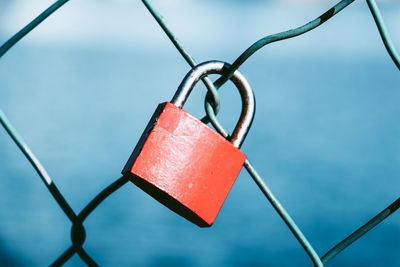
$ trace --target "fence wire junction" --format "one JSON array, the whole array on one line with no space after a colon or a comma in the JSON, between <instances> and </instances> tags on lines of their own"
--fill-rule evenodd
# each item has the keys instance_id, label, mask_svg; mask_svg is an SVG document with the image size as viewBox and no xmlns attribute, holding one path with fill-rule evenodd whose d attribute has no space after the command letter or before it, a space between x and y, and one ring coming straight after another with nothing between
<instances>
[{"instance_id":1,"label":"fence wire junction","mask_svg":"<svg viewBox=\"0 0 400 267\"><path fill-rule=\"evenodd\" d=\"M89 266L99 266L83 248L86 235L83 223L86 219L98 206L101 202L128 182L128 177L122 176L102 191L83 208L79 213L75 213L71 207L39 161L7 118L5 114L0 109L0 122L10 136L34 168L55 200L71 222L71 246L50 265L55 266L60 266L67 262L75 253ZM232 64L229 70L213 83L209 78L202 79L208 90L205 103L206 116L201 120L205 123L210 122L221 135L228 138L228 134L216 118L219 108L219 99L218 90L245 61L256 52L268 44L299 36L320 26L355 1L353 0L342 0L319 17L299 27L265 37L257 41L242 53ZM310 258L315 266L323 266L342 251L393 213L400 207L400 197L381 212L336 245L321 257L317 253L291 217L278 200L248 160L246 160L244 166L259 188L288 227ZM12 37L0 47L0 57L37 26L53 13L70 0L58 0ZM376 24L383 42L388 53L396 66L400 71L400 58L391 40L379 10L374 0L366 0L367 4ZM182 45L168 26L161 15L148 0L141 0L179 52L191 67L197 66L196 61Z\"/></svg>"}]
</instances>

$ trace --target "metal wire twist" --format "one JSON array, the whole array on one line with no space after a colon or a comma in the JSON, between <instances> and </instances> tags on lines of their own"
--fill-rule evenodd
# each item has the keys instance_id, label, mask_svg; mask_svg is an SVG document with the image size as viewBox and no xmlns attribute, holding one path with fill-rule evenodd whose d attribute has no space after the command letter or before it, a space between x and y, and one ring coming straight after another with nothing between
<instances>
[{"instance_id":1,"label":"metal wire twist","mask_svg":"<svg viewBox=\"0 0 400 267\"><path fill-rule=\"evenodd\" d=\"M127 177L121 177L103 190L84 207L78 215L74 212L44 168L0 109L0 122L12 139L34 168L58 204L72 224L71 233L72 245L53 262L52 266L60 266L70 259L76 252L88 266L98 266L96 262L87 254L83 247L86 236L83 223L86 219L98 206L101 202L128 182ZM213 84L210 79L204 77L203 81L209 91L205 100L205 107L207 116L202 119L206 124L209 120L216 130L225 137L229 136L217 119L216 115L219 109L219 97L217 91L243 63L252 55L267 44L291 38L300 35L318 27L338 13L355 0L343 0L317 18L297 28L265 37L256 42L243 52L233 63L230 69ZM348 246L376 226L400 207L400 198L395 201L388 207L331 249L321 259L298 227L248 160L246 160L244 166L263 193L294 235L316 266L322 266ZM0 58L20 40L69 0L58 0L13 36L0 47ZM396 66L400 69L400 59L389 36L378 8L374 0L366 0L369 8L377 26L385 47ZM180 53L192 68L197 64L166 24L162 17L147 0L142 1Z\"/></svg>"},{"instance_id":2,"label":"metal wire twist","mask_svg":"<svg viewBox=\"0 0 400 267\"><path fill-rule=\"evenodd\" d=\"M255 182L304 249L313 262L315 266L321 266L339 253L346 247L355 241L382 221L399 208L399 198L381 213L388 214L385 216L378 215L351 235L339 243L320 259L316 252L294 221L275 196L248 160L247 159L244 165L246 169ZM252 55L267 44L291 38L305 33L321 25L354 1L355 0L343 0L317 18L297 28L271 35L265 37L256 42L243 52L232 64L225 74L214 82L214 87L218 90L243 63ZM141 0L145 5L181 54L184 53L183 58L189 58L194 61L193 57L181 45L176 36L171 36L172 32L167 26L162 17L147 0ZM217 111L213 109L210 103L212 100L209 93L205 99L205 107L207 116L202 119L203 123L209 121L220 134L228 139L229 135L218 121L216 117ZM391 42L387 30L380 30L385 28L382 19L379 14L379 20L375 19L377 24L386 47L396 65L398 66L399 58ZM371 12L376 18L379 10L373 0L368 0ZM391 212L387 213L388 208Z\"/></svg>"}]
</instances>

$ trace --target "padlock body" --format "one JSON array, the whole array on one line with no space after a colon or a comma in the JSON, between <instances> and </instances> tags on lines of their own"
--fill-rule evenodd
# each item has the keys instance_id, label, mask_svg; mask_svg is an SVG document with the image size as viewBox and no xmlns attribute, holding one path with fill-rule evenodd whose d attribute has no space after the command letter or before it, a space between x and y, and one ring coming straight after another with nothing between
<instances>
[{"instance_id":1,"label":"padlock body","mask_svg":"<svg viewBox=\"0 0 400 267\"><path fill-rule=\"evenodd\" d=\"M160 202L187 219L202 227L211 226L215 219L242 167L246 157L241 151L212 129L185 111L166 101L158 106L122 172L125 175L129 175L131 181Z\"/></svg>"}]
</instances>

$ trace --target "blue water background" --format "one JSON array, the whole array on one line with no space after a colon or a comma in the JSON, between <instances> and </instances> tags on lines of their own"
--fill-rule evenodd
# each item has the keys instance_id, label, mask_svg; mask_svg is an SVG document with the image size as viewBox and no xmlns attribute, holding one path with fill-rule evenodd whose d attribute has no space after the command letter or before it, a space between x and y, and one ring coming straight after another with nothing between
<instances>
[{"instance_id":1,"label":"blue water background","mask_svg":"<svg viewBox=\"0 0 400 267\"><path fill-rule=\"evenodd\" d=\"M334 245L399 197L400 191L400 104L400 75L385 52L375 32L373 41L380 47L372 52L336 51L333 44L315 51L295 50L293 45L267 48L250 59L241 69L254 89L257 102L256 118L243 147L245 153L321 256ZM48 44L29 42L20 44L0 61L0 106L46 168L60 190L76 212L80 211L99 191L120 177L120 172L158 103L169 100L189 68L160 32L155 30L162 40L160 46L128 46ZM86 233L85 250L102 266L258 266L311 266L310 260L246 172L242 170L213 226L209 228L199 228L170 211L130 183L125 185L101 204L85 221ZM26 160L4 131L0 130L0 266L47 266L70 246L70 223ZM400 214L395 213L382 224L351 246L331 262L330 266L400 266ZM221 89L221 122L231 130L240 112L239 96L231 84ZM210 59L234 60L250 40L241 40L241 46L218 47L211 51L198 45L192 49L199 62ZM198 117L203 115L204 86L199 84L189 99L186 109ZM75 255L66 266L85 266Z\"/></svg>"}]
</instances>

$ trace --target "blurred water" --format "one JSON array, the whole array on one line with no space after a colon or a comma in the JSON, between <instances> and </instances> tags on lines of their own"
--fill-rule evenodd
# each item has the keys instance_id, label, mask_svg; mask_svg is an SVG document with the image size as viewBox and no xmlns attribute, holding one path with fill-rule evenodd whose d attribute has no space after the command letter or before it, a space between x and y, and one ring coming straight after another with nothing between
<instances>
[{"instance_id":1,"label":"blurred water","mask_svg":"<svg viewBox=\"0 0 400 267\"><path fill-rule=\"evenodd\" d=\"M320 31L280 45L271 46L251 58L241 69L254 89L257 100L256 117L243 149L256 168L290 213L321 256L331 247L399 197L400 145L400 126L399 122L400 76L382 47L376 33L364 35L372 41L347 50L343 48L354 33L333 31L343 26L338 19ZM182 78L189 69L149 17L145 24L153 23L155 36L161 40L147 43L138 38L124 46L119 44L107 45L94 41L94 45L47 43L23 42L0 61L0 106L41 161L75 211L79 211L102 189L120 177L120 172L157 104L171 98ZM130 183L124 186L105 201L85 221L87 238L84 247L101 266L154 266L165 265L188 266L310 266L310 261L246 172L242 170L213 227L202 230L169 211ZM49 266L70 244L70 224L28 163L6 134L0 130L0 266ZM329 266L399 266L400 215L396 213L332 261ZM253 38L240 38L228 30L221 45L211 48L202 42L189 40L189 46L199 61L215 58L232 61ZM219 118L231 130L239 113L239 98L232 85L226 85L221 92L222 109ZM199 117L203 114L204 86L198 85L184 108ZM66 266L85 266L76 255ZM353 13L345 12L340 17L345 21L359 12L356 8ZM352 43L363 43L362 32L358 32ZM352 28L364 26L354 22ZM267 31L260 27L252 31ZM341 49L329 49L338 45ZM236 12L245 7L238 6Z\"/></svg>"},{"instance_id":2,"label":"blurred water","mask_svg":"<svg viewBox=\"0 0 400 267\"><path fill-rule=\"evenodd\" d=\"M262 57L242 68L254 89L257 99L256 119L243 149L275 193L291 213L317 250L321 254L399 196L400 159L398 87L400 77L387 58L368 57L349 60L330 57L300 58L271 57L267 65ZM37 48L20 50L7 65L2 65L0 70L1 106L47 169L73 208L78 211L100 190L119 177L119 173L158 102L171 98L176 87L188 68L167 53L158 55L157 60L133 51L104 51L67 48ZM236 182L213 228L201 229L180 218L130 184L126 185L104 202L86 221L87 237L85 248L100 265L254 265L309 265L307 257L263 197L244 170ZM44 265L51 263L69 244L69 223L29 165L2 130L0 134L1 158L0 214L1 264ZM399 249L400 217L396 214L332 262L332 266L395 266L400 264L395 252ZM232 127L238 104L237 94L226 88L221 93L223 98L221 122ZM187 109L199 116L202 112L203 89L198 88L190 99ZM71 265L82 264L76 258Z\"/></svg>"}]
</instances>

